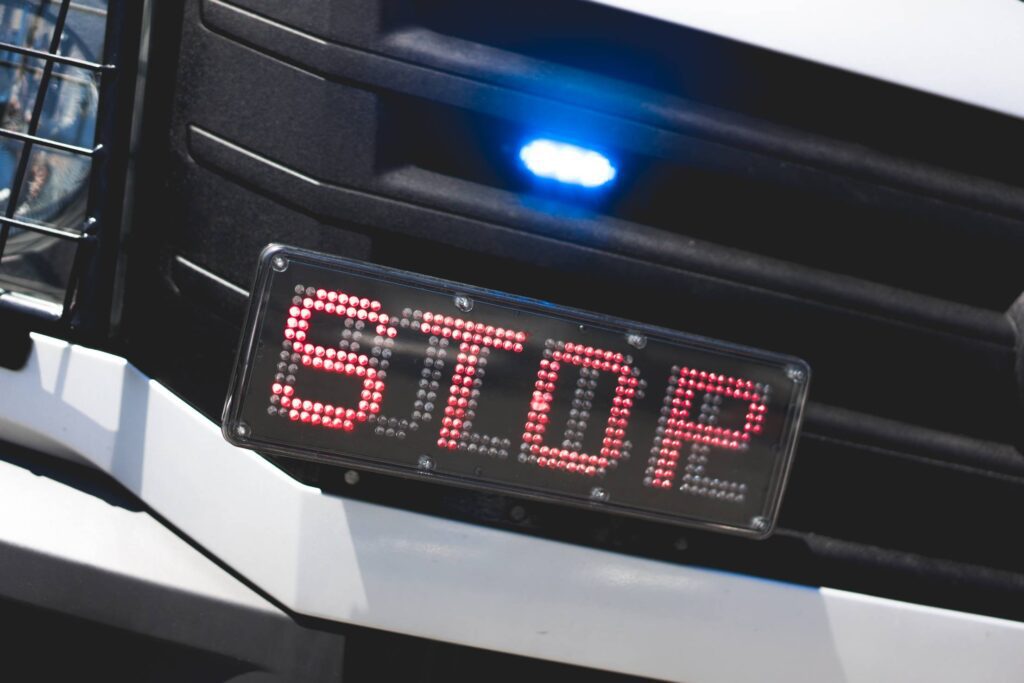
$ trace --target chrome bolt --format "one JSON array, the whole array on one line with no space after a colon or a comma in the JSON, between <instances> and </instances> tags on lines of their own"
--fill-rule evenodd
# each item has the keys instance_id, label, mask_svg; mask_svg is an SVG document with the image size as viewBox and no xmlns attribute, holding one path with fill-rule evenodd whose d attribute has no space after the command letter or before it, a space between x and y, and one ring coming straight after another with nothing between
<instances>
[{"instance_id":1,"label":"chrome bolt","mask_svg":"<svg viewBox=\"0 0 1024 683\"><path fill-rule=\"evenodd\" d=\"M347 470L344 474L344 480L346 484L354 486L360 482L360 476L358 472L353 470Z\"/></svg>"},{"instance_id":2,"label":"chrome bolt","mask_svg":"<svg viewBox=\"0 0 1024 683\"><path fill-rule=\"evenodd\" d=\"M803 369L795 366L790 366L786 368L786 376L795 383L799 384L804 382L806 379L806 374Z\"/></svg>"},{"instance_id":3,"label":"chrome bolt","mask_svg":"<svg viewBox=\"0 0 1024 683\"><path fill-rule=\"evenodd\" d=\"M251 433L251 429L246 423L242 422L236 426L235 431L236 435L241 438L247 438Z\"/></svg>"},{"instance_id":4,"label":"chrome bolt","mask_svg":"<svg viewBox=\"0 0 1024 683\"><path fill-rule=\"evenodd\" d=\"M596 487L591 490L590 495L591 499L598 501L606 502L610 498L608 493L604 488Z\"/></svg>"},{"instance_id":5,"label":"chrome bolt","mask_svg":"<svg viewBox=\"0 0 1024 683\"><path fill-rule=\"evenodd\" d=\"M647 337L638 333L628 333L626 336L627 343L637 349L643 349L647 344Z\"/></svg>"},{"instance_id":6,"label":"chrome bolt","mask_svg":"<svg viewBox=\"0 0 1024 683\"><path fill-rule=\"evenodd\" d=\"M429 456L424 454L419 457L418 462L418 466L421 470L426 471L432 471L435 467L435 463L433 459Z\"/></svg>"},{"instance_id":7,"label":"chrome bolt","mask_svg":"<svg viewBox=\"0 0 1024 683\"><path fill-rule=\"evenodd\" d=\"M755 516L751 521L751 527L756 531L764 531L768 529L769 525L768 521L765 517L761 516Z\"/></svg>"},{"instance_id":8,"label":"chrome bolt","mask_svg":"<svg viewBox=\"0 0 1024 683\"><path fill-rule=\"evenodd\" d=\"M284 257L280 255L272 257L271 264L274 271L280 272L284 272L288 267L288 260Z\"/></svg>"},{"instance_id":9,"label":"chrome bolt","mask_svg":"<svg viewBox=\"0 0 1024 683\"><path fill-rule=\"evenodd\" d=\"M460 311L464 313L470 312L473 308L474 304L473 300L466 296L462 295L458 295L454 297L454 306Z\"/></svg>"}]
</instances>

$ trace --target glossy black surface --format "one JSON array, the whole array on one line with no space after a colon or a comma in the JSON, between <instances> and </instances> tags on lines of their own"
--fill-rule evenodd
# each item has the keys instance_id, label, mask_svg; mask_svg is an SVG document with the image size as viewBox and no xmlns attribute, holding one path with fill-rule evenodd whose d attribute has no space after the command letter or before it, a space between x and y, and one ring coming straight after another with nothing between
<instances>
[{"instance_id":1,"label":"glossy black surface","mask_svg":"<svg viewBox=\"0 0 1024 683\"><path fill-rule=\"evenodd\" d=\"M466 485L763 536L774 524L806 393L810 370L799 360L628 321L579 312L546 303L302 251L273 247L264 252L224 425L226 436L241 445L342 463L347 462ZM665 430L674 405L689 426L674 438ZM347 355L348 373L338 371L326 350Z\"/></svg>"}]
</instances>

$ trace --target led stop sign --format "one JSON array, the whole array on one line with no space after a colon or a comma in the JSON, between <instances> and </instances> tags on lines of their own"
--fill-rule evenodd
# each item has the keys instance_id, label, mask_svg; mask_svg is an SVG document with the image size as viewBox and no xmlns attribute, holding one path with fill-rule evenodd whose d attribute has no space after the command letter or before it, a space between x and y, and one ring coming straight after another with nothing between
<instances>
[{"instance_id":1,"label":"led stop sign","mask_svg":"<svg viewBox=\"0 0 1024 683\"><path fill-rule=\"evenodd\" d=\"M262 254L238 361L224 413L224 436L237 445L268 452L364 468L756 536L770 533L779 507L807 390L810 369L801 360L471 287L282 246L270 246Z\"/></svg>"}]
</instances>

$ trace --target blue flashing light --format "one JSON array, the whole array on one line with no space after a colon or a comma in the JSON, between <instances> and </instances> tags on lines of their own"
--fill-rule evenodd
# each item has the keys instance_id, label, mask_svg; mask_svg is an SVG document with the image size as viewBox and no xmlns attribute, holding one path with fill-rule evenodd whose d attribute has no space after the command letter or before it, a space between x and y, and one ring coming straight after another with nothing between
<instances>
[{"instance_id":1,"label":"blue flashing light","mask_svg":"<svg viewBox=\"0 0 1024 683\"><path fill-rule=\"evenodd\" d=\"M587 188L596 188L606 185L616 177L617 169L606 156L596 151L575 145L550 139L541 138L530 141L520 149L519 156L528 171L538 177Z\"/></svg>"}]
</instances>

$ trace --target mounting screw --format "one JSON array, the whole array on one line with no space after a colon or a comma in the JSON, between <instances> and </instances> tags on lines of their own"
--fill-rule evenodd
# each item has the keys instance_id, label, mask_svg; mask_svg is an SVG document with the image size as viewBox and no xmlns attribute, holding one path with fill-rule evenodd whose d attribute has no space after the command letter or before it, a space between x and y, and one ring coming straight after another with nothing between
<instances>
[{"instance_id":1,"label":"mounting screw","mask_svg":"<svg viewBox=\"0 0 1024 683\"><path fill-rule=\"evenodd\" d=\"M522 522L526 517L526 511L524 507L520 505L515 505L509 510L509 515L512 520L516 522Z\"/></svg>"},{"instance_id":2,"label":"mounting screw","mask_svg":"<svg viewBox=\"0 0 1024 683\"><path fill-rule=\"evenodd\" d=\"M251 430L249 426L245 422L241 422L236 426L235 431L236 435L241 438L246 438L250 436Z\"/></svg>"},{"instance_id":3,"label":"mounting screw","mask_svg":"<svg viewBox=\"0 0 1024 683\"><path fill-rule=\"evenodd\" d=\"M806 374L804 370L796 366L790 366L786 368L786 376L794 382L798 384L803 383L806 379Z\"/></svg>"},{"instance_id":4,"label":"mounting screw","mask_svg":"<svg viewBox=\"0 0 1024 683\"><path fill-rule=\"evenodd\" d=\"M766 531L769 527L769 522L765 517L761 516L757 516L751 519L751 527L756 531Z\"/></svg>"},{"instance_id":5,"label":"mounting screw","mask_svg":"<svg viewBox=\"0 0 1024 683\"><path fill-rule=\"evenodd\" d=\"M426 471L432 471L435 467L435 463L433 459L429 456L424 454L419 457L418 462L418 466L421 470Z\"/></svg>"},{"instance_id":6,"label":"mounting screw","mask_svg":"<svg viewBox=\"0 0 1024 683\"><path fill-rule=\"evenodd\" d=\"M598 501L605 502L609 499L609 494L604 488L596 487L591 490L590 495L591 499Z\"/></svg>"},{"instance_id":7,"label":"mounting screw","mask_svg":"<svg viewBox=\"0 0 1024 683\"><path fill-rule=\"evenodd\" d=\"M288 261L284 256L278 255L273 257L271 261L271 265L274 270L278 272L284 272L288 267Z\"/></svg>"},{"instance_id":8,"label":"mounting screw","mask_svg":"<svg viewBox=\"0 0 1024 683\"><path fill-rule=\"evenodd\" d=\"M346 484L354 486L360 482L360 476L358 472L353 470L347 470L344 474L344 480Z\"/></svg>"},{"instance_id":9,"label":"mounting screw","mask_svg":"<svg viewBox=\"0 0 1024 683\"><path fill-rule=\"evenodd\" d=\"M473 308L474 304L473 300L466 296L462 295L456 295L454 298L454 304L458 310L464 313L470 312Z\"/></svg>"},{"instance_id":10,"label":"mounting screw","mask_svg":"<svg viewBox=\"0 0 1024 683\"><path fill-rule=\"evenodd\" d=\"M637 349L644 349L647 343L647 337L638 333L627 333L626 338L627 343Z\"/></svg>"}]
</instances>

